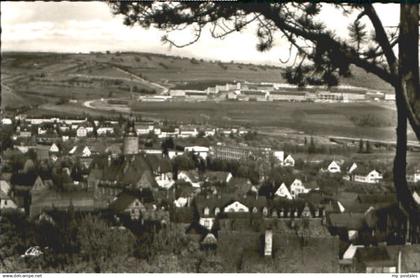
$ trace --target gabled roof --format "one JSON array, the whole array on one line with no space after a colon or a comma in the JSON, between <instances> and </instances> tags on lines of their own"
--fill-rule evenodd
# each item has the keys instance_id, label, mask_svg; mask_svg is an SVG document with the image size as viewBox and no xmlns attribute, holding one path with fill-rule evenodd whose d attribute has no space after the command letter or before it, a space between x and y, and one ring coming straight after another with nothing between
<instances>
[{"instance_id":1,"label":"gabled roof","mask_svg":"<svg viewBox=\"0 0 420 278\"><path fill-rule=\"evenodd\" d=\"M201 244L206 245L215 245L217 244L217 240L215 236L211 233L208 233L203 239L201 243Z\"/></svg>"},{"instance_id":2,"label":"gabled roof","mask_svg":"<svg viewBox=\"0 0 420 278\"><path fill-rule=\"evenodd\" d=\"M349 213L343 212L345 213L331 213L328 215L328 219L331 226L341 228L345 228L349 230L358 230L362 229L365 225L365 217L364 213Z\"/></svg>"},{"instance_id":3,"label":"gabled roof","mask_svg":"<svg viewBox=\"0 0 420 278\"><path fill-rule=\"evenodd\" d=\"M195 170L189 170L187 171L181 171L178 175L182 173L186 175L191 181L192 182L200 182L200 177L197 171Z\"/></svg>"},{"instance_id":4,"label":"gabled roof","mask_svg":"<svg viewBox=\"0 0 420 278\"><path fill-rule=\"evenodd\" d=\"M141 203L141 199L142 198L138 195L131 193L121 192L123 193L119 194L117 198L110 204L109 208L115 212L120 213L127 209L132 203L136 200L140 202L140 207L144 207L143 203Z\"/></svg>"}]
</instances>

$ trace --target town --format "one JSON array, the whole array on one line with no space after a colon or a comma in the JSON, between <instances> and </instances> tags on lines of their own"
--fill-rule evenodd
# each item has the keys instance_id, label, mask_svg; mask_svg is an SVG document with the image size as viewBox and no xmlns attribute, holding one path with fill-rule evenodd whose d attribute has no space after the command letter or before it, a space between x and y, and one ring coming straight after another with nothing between
<instances>
[{"instance_id":1,"label":"town","mask_svg":"<svg viewBox=\"0 0 420 278\"><path fill-rule=\"evenodd\" d=\"M177 242L182 239L196 244L196 250L185 256L203 256L207 266L215 271L238 272L253 272L259 269L269 272L302 272L297 263L305 264L305 272L415 272L419 270L420 247L418 226L414 228L399 207L392 182L392 164L374 160L335 159L335 154L324 155L322 159L303 159L300 153L315 153L323 151L313 137L306 137L299 150L288 150L256 144L260 135L257 131L239 126L229 128L165 122L155 122L130 115L106 118L32 117L25 114L13 114L4 112L2 116L2 136L0 205L2 233L22 238L15 247L10 246L10 239L3 235L0 242L3 267L13 267L14 252L20 252L19 259L29 264L46 256L48 252L64 252L65 240L59 236L73 218L92 215L102 221L122 239L133 236L141 243L138 251L145 258L143 237L168 237L168 233L180 239L167 240ZM410 163L407 179L413 190L413 197L420 205L420 163ZM57 235L50 231L40 239L12 230L25 223L36 231L55 226ZM371 153L373 149L378 149L373 142L361 140L349 145L347 152ZM206 272L211 271L203 266L183 266L179 261L176 270ZM99 263L94 270L107 271Z\"/></svg>"}]
</instances>

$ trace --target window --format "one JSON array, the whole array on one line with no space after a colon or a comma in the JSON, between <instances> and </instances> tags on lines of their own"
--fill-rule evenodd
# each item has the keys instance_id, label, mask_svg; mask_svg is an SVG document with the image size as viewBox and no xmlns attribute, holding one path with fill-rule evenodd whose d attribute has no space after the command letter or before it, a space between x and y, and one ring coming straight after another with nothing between
<instances>
[{"instance_id":1,"label":"window","mask_svg":"<svg viewBox=\"0 0 420 278\"><path fill-rule=\"evenodd\" d=\"M258 211L258 210L255 206L252 211L253 213L257 213Z\"/></svg>"},{"instance_id":2,"label":"window","mask_svg":"<svg viewBox=\"0 0 420 278\"><path fill-rule=\"evenodd\" d=\"M7 205L8 201L6 200L4 200L4 204Z\"/></svg>"},{"instance_id":3,"label":"window","mask_svg":"<svg viewBox=\"0 0 420 278\"><path fill-rule=\"evenodd\" d=\"M220 212L220 208L216 207L218 208L215 208L215 215L218 215Z\"/></svg>"}]
</instances>

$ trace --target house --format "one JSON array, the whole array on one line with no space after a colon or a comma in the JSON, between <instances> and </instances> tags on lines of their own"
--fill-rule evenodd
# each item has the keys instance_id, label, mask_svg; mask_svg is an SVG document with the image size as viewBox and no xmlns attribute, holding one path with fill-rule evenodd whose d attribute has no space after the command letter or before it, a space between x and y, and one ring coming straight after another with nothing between
<instances>
[{"instance_id":1,"label":"house","mask_svg":"<svg viewBox=\"0 0 420 278\"><path fill-rule=\"evenodd\" d=\"M167 189L171 188L175 183L174 178L173 180L173 175L171 171L162 171L161 174L155 177L156 182L160 188L161 187Z\"/></svg>"},{"instance_id":2,"label":"house","mask_svg":"<svg viewBox=\"0 0 420 278\"><path fill-rule=\"evenodd\" d=\"M0 180L0 191L1 191L7 195L8 194L9 194L11 188L9 183L5 180Z\"/></svg>"},{"instance_id":3,"label":"house","mask_svg":"<svg viewBox=\"0 0 420 278\"><path fill-rule=\"evenodd\" d=\"M234 202L226 206L223 210L226 213L232 213L245 212L249 212L249 208L240 202L238 201L234 201Z\"/></svg>"},{"instance_id":4,"label":"house","mask_svg":"<svg viewBox=\"0 0 420 278\"><path fill-rule=\"evenodd\" d=\"M366 225L365 214L363 213L357 213L345 212L343 213L329 213L327 216L327 223L330 228L332 234L336 234L341 235L342 239L352 241L357 239L361 231L365 229Z\"/></svg>"},{"instance_id":5,"label":"house","mask_svg":"<svg viewBox=\"0 0 420 278\"><path fill-rule=\"evenodd\" d=\"M0 191L0 210L7 209L16 209L18 208L16 204L6 193L1 190Z\"/></svg>"},{"instance_id":6,"label":"house","mask_svg":"<svg viewBox=\"0 0 420 278\"><path fill-rule=\"evenodd\" d=\"M328 172L331 173L336 174L334 173L339 173L341 172L341 168L339 164L337 164L339 163L333 160L328 166L327 169Z\"/></svg>"},{"instance_id":7,"label":"house","mask_svg":"<svg viewBox=\"0 0 420 278\"><path fill-rule=\"evenodd\" d=\"M142 214L146 211L146 208L140 200L140 198L135 196L135 195L122 192L112 203L111 203L109 207L114 213L119 214L127 214L130 216L131 220L138 220L140 219Z\"/></svg>"},{"instance_id":8,"label":"house","mask_svg":"<svg viewBox=\"0 0 420 278\"><path fill-rule=\"evenodd\" d=\"M222 213L223 207L231 200L220 195L217 197L213 197L205 196L207 197L198 196L195 200L195 206L198 216L198 221L200 225L204 227L208 230L212 230L216 218L221 211Z\"/></svg>"},{"instance_id":9,"label":"house","mask_svg":"<svg viewBox=\"0 0 420 278\"><path fill-rule=\"evenodd\" d=\"M230 172L216 171L206 171L202 176L202 180L203 178L204 182L213 183L229 183L233 176L232 175Z\"/></svg>"},{"instance_id":10,"label":"house","mask_svg":"<svg viewBox=\"0 0 420 278\"><path fill-rule=\"evenodd\" d=\"M294 167L295 165L295 161L293 157L289 154L284 160L283 162L283 166L288 167Z\"/></svg>"},{"instance_id":11,"label":"house","mask_svg":"<svg viewBox=\"0 0 420 278\"><path fill-rule=\"evenodd\" d=\"M273 156L277 159L281 166L284 162L284 151L274 151L273 154Z\"/></svg>"},{"instance_id":12,"label":"house","mask_svg":"<svg viewBox=\"0 0 420 278\"><path fill-rule=\"evenodd\" d=\"M12 120L9 118L2 118L1 121L2 125L11 125L12 124Z\"/></svg>"},{"instance_id":13,"label":"house","mask_svg":"<svg viewBox=\"0 0 420 278\"><path fill-rule=\"evenodd\" d=\"M349 168L347 172L350 176L358 166L357 165L354 161Z\"/></svg>"},{"instance_id":14,"label":"house","mask_svg":"<svg viewBox=\"0 0 420 278\"><path fill-rule=\"evenodd\" d=\"M308 193L310 190L305 187L300 179L295 179L290 186L290 192L293 198L295 198L300 194L304 193Z\"/></svg>"},{"instance_id":15,"label":"house","mask_svg":"<svg viewBox=\"0 0 420 278\"><path fill-rule=\"evenodd\" d=\"M196 137L198 134L198 130L196 128L182 127L179 129L179 133L178 137L183 138L187 138Z\"/></svg>"},{"instance_id":16,"label":"house","mask_svg":"<svg viewBox=\"0 0 420 278\"><path fill-rule=\"evenodd\" d=\"M79 126L76 131L76 136L79 137L86 137L88 133L87 128L83 126Z\"/></svg>"},{"instance_id":17,"label":"house","mask_svg":"<svg viewBox=\"0 0 420 278\"><path fill-rule=\"evenodd\" d=\"M69 151L69 155L73 155L79 157L89 157L93 154L88 146L81 147L83 146L75 146Z\"/></svg>"},{"instance_id":18,"label":"house","mask_svg":"<svg viewBox=\"0 0 420 278\"><path fill-rule=\"evenodd\" d=\"M367 170L367 168L358 167L353 171L354 175L354 180L355 182L366 183L372 184L381 182L383 179L383 178L382 174L375 170Z\"/></svg>"},{"instance_id":19,"label":"house","mask_svg":"<svg viewBox=\"0 0 420 278\"><path fill-rule=\"evenodd\" d=\"M194 154L204 159L206 159L208 155L209 151L209 149L208 147L198 146L188 146L184 148L184 152L189 152Z\"/></svg>"},{"instance_id":20,"label":"house","mask_svg":"<svg viewBox=\"0 0 420 278\"><path fill-rule=\"evenodd\" d=\"M30 216L35 217L45 211L54 209L61 210L68 210L71 206L76 211L93 211L100 208L106 208L97 200L96 200L92 191L81 190L67 191L56 191L53 187L53 181L49 180L44 180L33 187L31 191L32 201L30 207Z\"/></svg>"},{"instance_id":21,"label":"house","mask_svg":"<svg viewBox=\"0 0 420 278\"><path fill-rule=\"evenodd\" d=\"M392 259L386 247L384 246L379 246L377 247L372 247L358 248L356 252L356 271L363 273L397 273L398 261Z\"/></svg>"},{"instance_id":22,"label":"house","mask_svg":"<svg viewBox=\"0 0 420 278\"><path fill-rule=\"evenodd\" d=\"M197 188L193 187L190 183L177 181L175 187L175 199L173 203L174 203L175 207L179 208L182 207L190 207L192 199L196 195L197 191Z\"/></svg>"},{"instance_id":23,"label":"house","mask_svg":"<svg viewBox=\"0 0 420 278\"><path fill-rule=\"evenodd\" d=\"M177 178L178 180L182 180L186 182L191 183L192 186L195 187L199 188L201 185L201 180L199 175L197 171L193 170L188 170L190 171L182 171L178 173L178 177Z\"/></svg>"},{"instance_id":24,"label":"house","mask_svg":"<svg viewBox=\"0 0 420 278\"><path fill-rule=\"evenodd\" d=\"M293 199L293 198L287 187L284 183L282 183L275 192L274 195L277 196L289 199L289 200Z\"/></svg>"},{"instance_id":25,"label":"house","mask_svg":"<svg viewBox=\"0 0 420 278\"><path fill-rule=\"evenodd\" d=\"M416 183L420 182L420 169L417 169L411 172L413 173L410 176L408 173L407 177L407 181L411 183Z\"/></svg>"},{"instance_id":26,"label":"house","mask_svg":"<svg viewBox=\"0 0 420 278\"><path fill-rule=\"evenodd\" d=\"M158 191L158 186L155 180L152 168L151 167L146 160L143 154L138 154L136 155L114 157L110 155L95 157L91 163L91 170L88 179L88 187L93 188L97 195L100 196L104 200L111 200L122 191L125 190L142 191L146 189L153 192Z\"/></svg>"},{"instance_id":27,"label":"house","mask_svg":"<svg viewBox=\"0 0 420 278\"><path fill-rule=\"evenodd\" d=\"M114 127L110 126L102 126L97 129L97 134L100 136L109 135L114 134Z\"/></svg>"}]
</instances>

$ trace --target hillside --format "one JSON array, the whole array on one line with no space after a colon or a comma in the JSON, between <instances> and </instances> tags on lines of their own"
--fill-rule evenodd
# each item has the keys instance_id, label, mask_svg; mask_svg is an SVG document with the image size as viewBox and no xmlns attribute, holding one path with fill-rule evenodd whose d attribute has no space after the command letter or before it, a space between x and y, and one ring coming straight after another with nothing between
<instances>
[{"instance_id":1,"label":"hillside","mask_svg":"<svg viewBox=\"0 0 420 278\"><path fill-rule=\"evenodd\" d=\"M2 74L2 89L4 93L2 107L9 106L20 106L28 104L62 103L70 99L82 100L86 99L120 97L129 98L138 95L159 93L169 88L185 88L200 89L237 80L245 80L253 82L284 82L281 76L281 68L272 66L236 63L223 63L216 61L207 61L198 59L147 53L100 53L78 54L38 53L20 53L4 52L2 56L1 68ZM366 87L379 90L390 89L387 85L378 78L359 69L354 69L352 78L343 79L341 83L357 86Z\"/></svg>"}]
</instances>

